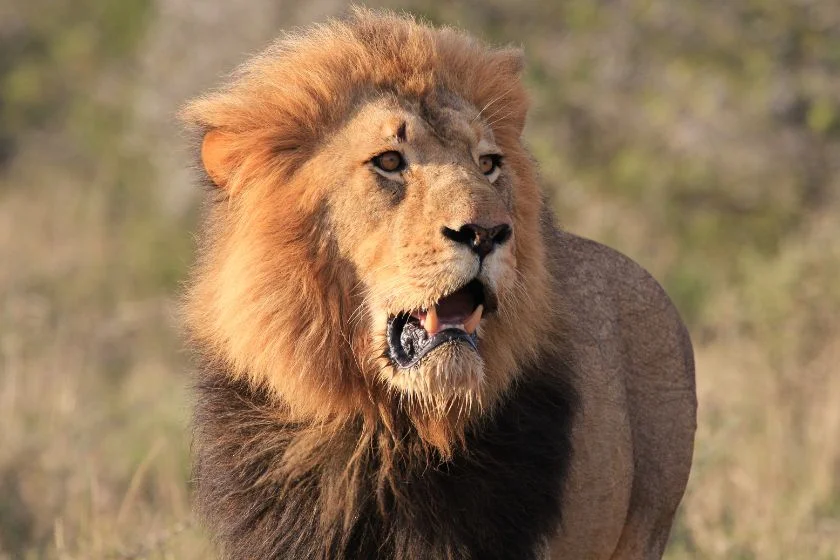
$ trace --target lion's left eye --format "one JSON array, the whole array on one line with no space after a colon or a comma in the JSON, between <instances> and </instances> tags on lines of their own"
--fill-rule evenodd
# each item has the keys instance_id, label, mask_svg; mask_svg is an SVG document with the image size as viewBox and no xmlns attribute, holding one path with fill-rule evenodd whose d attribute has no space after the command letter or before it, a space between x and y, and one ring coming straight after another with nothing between
<instances>
[{"instance_id":1,"label":"lion's left eye","mask_svg":"<svg viewBox=\"0 0 840 560\"><path fill-rule=\"evenodd\" d=\"M502 156L498 154L485 154L487 155L480 156L478 162L480 170L484 175L491 176L496 171L497 171L501 163Z\"/></svg>"},{"instance_id":2,"label":"lion's left eye","mask_svg":"<svg viewBox=\"0 0 840 560\"><path fill-rule=\"evenodd\" d=\"M403 170L405 166L405 162L400 152L396 151L388 151L378 155L372 159L372 163L379 169L388 173L395 173Z\"/></svg>"}]
</instances>

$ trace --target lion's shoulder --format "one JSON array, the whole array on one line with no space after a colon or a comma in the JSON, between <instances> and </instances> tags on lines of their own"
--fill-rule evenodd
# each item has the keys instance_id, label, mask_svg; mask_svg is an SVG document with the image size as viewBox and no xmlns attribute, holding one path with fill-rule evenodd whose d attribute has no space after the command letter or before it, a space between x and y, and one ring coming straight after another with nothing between
<instances>
[{"instance_id":1,"label":"lion's shoulder","mask_svg":"<svg viewBox=\"0 0 840 560\"><path fill-rule=\"evenodd\" d=\"M640 264L617 250L595 241L562 231L555 231L549 246L550 269L555 280L556 294L572 312L580 324L595 329L607 322L615 327L624 347L631 353L647 353L655 351L649 346L654 345L659 349L668 348L690 362L692 350L686 327L675 305L658 281ZM693 363L685 363L685 374L693 374Z\"/></svg>"}]
</instances>

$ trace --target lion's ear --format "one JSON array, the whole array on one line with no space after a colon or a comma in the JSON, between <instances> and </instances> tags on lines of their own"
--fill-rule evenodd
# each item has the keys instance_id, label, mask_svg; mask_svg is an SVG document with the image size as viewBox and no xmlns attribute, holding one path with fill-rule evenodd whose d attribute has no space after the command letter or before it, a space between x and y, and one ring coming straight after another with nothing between
<instances>
[{"instance_id":1,"label":"lion's ear","mask_svg":"<svg viewBox=\"0 0 840 560\"><path fill-rule=\"evenodd\" d=\"M524 70L525 64L525 60L524 51L520 48L509 47L501 49L496 52L497 60L497 64L503 72L515 76L520 76Z\"/></svg>"},{"instance_id":2,"label":"lion's ear","mask_svg":"<svg viewBox=\"0 0 840 560\"><path fill-rule=\"evenodd\" d=\"M202 141L201 152L201 161L209 177L217 186L225 187L231 174L233 165L233 139L231 135L218 129L211 129L205 135Z\"/></svg>"}]
</instances>

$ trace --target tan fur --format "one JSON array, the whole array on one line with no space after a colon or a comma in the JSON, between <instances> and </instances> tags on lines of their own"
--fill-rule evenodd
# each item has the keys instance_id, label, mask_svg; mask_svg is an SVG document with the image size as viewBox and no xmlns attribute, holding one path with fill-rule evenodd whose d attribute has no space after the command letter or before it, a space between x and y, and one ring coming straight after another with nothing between
<instances>
[{"instance_id":1,"label":"tan fur","mask_svg":"<svg viewBox=\"0 0 840 560\"><path fill-rule=\"evenodd\" d=\"M224 188L225 201L211 209L212 232L187 303L187 322L195 339L211 347L239 373L270 387L303 417L342 414L367 406L372 394L393 390L419 411L418 424L453 418L491 404L535 351L539 333L550 319L544 311L548 282L539 225L540 196L527 154L518 143L528 103L518 78L522 57L516 51L489 51L454 30L435 31L396 16L368 17L359 12L352 25L333 23L304 36L286 37L242 68L231 86L193 102L183 114L205 133L202 156L210 178ZM499 312L483 321L479 333L487 343L481 357L462 350L438 351L421 365L421 375L399 373L383 358L386 315L430 304L473 277L474 262L464 263L464 247L455 247L438 233L443 225L513 221L514 242L489 257L486 269L499 271L488 283L498 284ZM382 133L397 121L407 122L411 155L426 164L411 179L416 186L398 207L393 207L362 163L389 145ZM461 142L489 141L504 152L507 175L517 188L498 193L463 155L454 163L448 147L419 115L421 101L450 122L444 125ZM373 97L381 90L393 91L394 99ZM334 243L323 243L327 230L335 230ZM359 212L359 201L368 199L366 216ZM443 100L444 90L459 96Z\"/></svg>"},{"instance_id":2,"label":"tan fur","mask_svg":"<svg viewBox=\"0 0 840 560\"><path fill-rule=\"evenodd\" d=\"M400 16L356 10L351 18L282 39L242 67L226 87L190 103L183 117L201 133L203 167L218 189L209 212L200 260L187 294L185 317L193 340L234 376L266 390L287 418L340 429L347 418L360 413L366 422L394 422L393 409L405 411L422 439L445 457L462 442L465 426L489 413L526 367L548 346L567 345L583 356L579 383L585 409L575 432L575 456L569 488L568 521L551 546L558 557L637 558L658 550L685 484L693 429L693 372L683 357L690 349L678 318L654 282L611 253L581 249L585 243L571 236L546 237L547 220L532 163L520 140L528 104L519 76L523 58L517 50L492 50L451 29L436 30ZM431 304L469 281L476 274L498 297L498 310L480 323L478 353L459 345L438 348L410 372L398 370L386 357L385 324L389 315ZM488 256L480 272L469 250L442 237L441 227L510 222L514 237ZM376 154L399 147L413 163L402 187L378 179L367 162ZM498 148L504 155L503 176L491 185L477 168L478 146ZM680 416L681 432L663 435L668 418L641 409L667 400L656 392L660 384L679 397L669 409ZM666 513L643 514L639 508L660 506L658 500L639 490L671 465L674 475L661 500ZM625 308L645 309L646 305L662 306L661 319L642 334ZM404 124L409 140L399 144L395 131ZM613 274L635 279L624 283L603 278ZM646 474L634 470L655 463ZM639 289L647 295L630 302ZM677 441L673 457L665 457Z\"/></svg>"}]
</instances>

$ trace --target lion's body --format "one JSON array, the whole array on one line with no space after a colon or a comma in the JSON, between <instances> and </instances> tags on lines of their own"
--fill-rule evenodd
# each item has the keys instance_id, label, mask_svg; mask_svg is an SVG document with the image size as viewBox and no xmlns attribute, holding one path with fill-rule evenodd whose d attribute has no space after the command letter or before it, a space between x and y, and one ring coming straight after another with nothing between
<instances>
[{"instance_id":1,"label":"lion's body","mask_svg":"<svg viewBox=\"0 0 840 560\"><path fill-rule=\"evenodd\" d=\"M574 325L569 336L578 368L575 374L580 409L572 439L574 458L566 488L563 530L554 543L556 558L659 558L668 538L673 516L684 490L691 464L696 407L693 356L690 340L678 314L658 284L640 266L604 246L560 232L554 238L552 254L558 292Z\"/></svg>"},{"instance_id":2,"label":"lion's body","mask_svg":"<svg viewBox=\"0 0 840 560\"><path fill-rule=\"evenodd\" d=\"M518 75L522 65L516 52L490 50L451 30L437 31L402 18L357 11L349 22L335 22L281 42L246 65L228 88L193 103L185 114L202 132L201 159L218 200L209 210L201 257L186 301L186 319L195 348L200 355L195 452L197 504L227 558L453 558L660 558L690 469L695 409L692 353L687 333L664 291L639 267L614 251L556 229L540 192L530 158L519 141L527 106Z\"/></svg>"}]
</instances>

